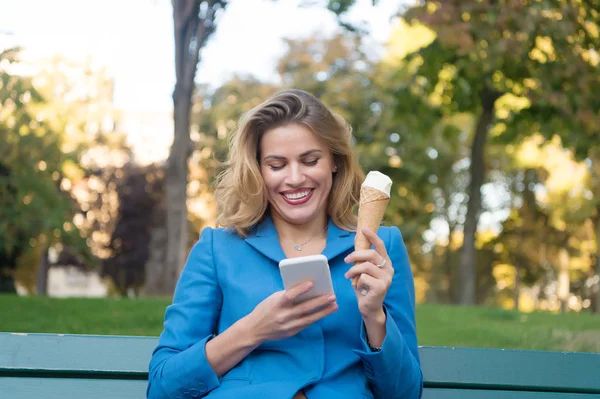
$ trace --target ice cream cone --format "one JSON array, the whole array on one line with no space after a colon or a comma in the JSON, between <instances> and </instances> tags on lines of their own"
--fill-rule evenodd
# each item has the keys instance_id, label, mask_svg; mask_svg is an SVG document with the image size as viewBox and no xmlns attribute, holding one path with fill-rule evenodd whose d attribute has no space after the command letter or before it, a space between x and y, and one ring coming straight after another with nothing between
<instances>
[{"instance_id":1,"label":"ice cream cone","mask_svg":"<svg viewBox=\"0 0 600 399\"><path fill-rule=\"evenodd\" d=\"M361 186L358 214L357 232L355 242L355 250L363 250L370 249L372 245L366 236L361 232L361 228L368 227L372 232L377 232L383 218L385 211L390 199L388 194L375 188L367 186ZM353 287L356 287L359 276L354 276L352 283Z\"/></svg>"}]
</instances>

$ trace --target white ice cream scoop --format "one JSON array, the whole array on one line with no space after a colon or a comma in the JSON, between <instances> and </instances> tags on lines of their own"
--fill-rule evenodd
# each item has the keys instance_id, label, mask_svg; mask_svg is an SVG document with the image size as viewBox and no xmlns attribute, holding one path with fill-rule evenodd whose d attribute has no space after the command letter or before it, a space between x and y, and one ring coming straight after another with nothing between
<instances>
[{"instance_id":1,"label":"white ice cream scoop","mask_svg":"<svg viewBox=\"0 0 600 399\"><path fill-rule=\"evenodd\" d=\"M386 175L380 172L376 171L370 171L367 175L363 183L362 182L362 187L370 187L383 192L389 197L390 197L391 188L392 184L392 180Z\"/></svg>"}]
</instances>

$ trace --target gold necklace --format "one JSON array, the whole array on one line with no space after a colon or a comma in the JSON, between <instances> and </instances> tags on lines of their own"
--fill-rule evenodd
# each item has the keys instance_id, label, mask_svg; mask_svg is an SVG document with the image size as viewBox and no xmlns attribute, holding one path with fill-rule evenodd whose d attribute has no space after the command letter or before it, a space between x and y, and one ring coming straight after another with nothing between
<instances>
[{"instance_id":1,"label":"gold necklace","mask_svg":"<svg viewBox=\"0 0 600 399\"><path fill-rule=\"evenodd\" d=\"M279 235L280 238L291 242L292 246L292 247L298 251L302 251L302 247L316 237L321 235L327 230L327 226L323 230L311 237L305 241L299 244L292 242L291 240Z\"/></svg>"}]
</instances>

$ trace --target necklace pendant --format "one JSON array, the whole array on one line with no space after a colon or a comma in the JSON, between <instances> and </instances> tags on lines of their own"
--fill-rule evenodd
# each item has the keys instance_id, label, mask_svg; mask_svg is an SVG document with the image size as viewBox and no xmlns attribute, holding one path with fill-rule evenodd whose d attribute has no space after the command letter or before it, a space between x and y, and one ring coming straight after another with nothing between
<instances>
[{"instance_id":1,"label":"necklace pendant","mask_svg":"<svg viewBox=\"0 0 600 399\"><path fill-rule=\"evenodd\" d=\"M298 251L302 251L302 246L298 244L293 244L294 249L296 249Z\"/></svg>"}]
</instances>

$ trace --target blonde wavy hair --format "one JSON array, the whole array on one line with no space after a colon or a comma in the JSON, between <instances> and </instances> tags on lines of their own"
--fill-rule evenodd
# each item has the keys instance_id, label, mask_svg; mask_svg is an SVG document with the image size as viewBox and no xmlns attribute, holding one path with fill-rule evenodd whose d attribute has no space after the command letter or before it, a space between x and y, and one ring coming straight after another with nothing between
<instances>
[{"instance_id":1,"label":"blonde wavy hair","mask_svg":"<svg viewBox=\"0 0 600 399\"><path fill-rule=\"evenodd\" d=\"M351 128L343 118L329 110L323 103L309 93L299 90L285 90L274 95L242 116L238 128L230 139L228 160L224 163L225 169L216 177L215 188L215 196L218 214L217 223L223 227L234 229L241 237L246 237L251 229L263 219L268 208L267 191L260 170L259 152L261 138L269 130L290 124L298 124L309 128L327 145L337 167L328 199L327 214L338 227L350 231L356 230L356 216L353 208L358 202L364 174L351 147Z\"/></svg>"}]
</instances>

